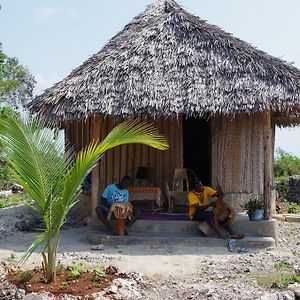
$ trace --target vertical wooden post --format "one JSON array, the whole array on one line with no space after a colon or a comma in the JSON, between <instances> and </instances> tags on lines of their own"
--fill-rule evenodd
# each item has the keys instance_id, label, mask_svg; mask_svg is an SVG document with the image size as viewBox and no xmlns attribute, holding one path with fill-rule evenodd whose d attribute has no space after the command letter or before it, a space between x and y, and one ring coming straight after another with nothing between
<instances>
[{"instance_id":1,"label":"vertical wooden post","mask_svg":"<svg viewBox=\"0 0 300 300\"><path fill-rule=\"evenodd\" d=\"M91 191L91 209L92 207L91 216L96 218L96 214L95 209L96 208L98 204L99 192L99 186L100 182L99 177L99 164L97 164L97 166L92 170ZM93 141L100 140L100 136L102 119L99 115L96 116L90 119L90 141Z\"/></svg>"},{"instance_id":2,"label":"vertical wooden post","mask_svg":"<svg viewBox=\"0 0 300 300\"><path fill-rule=\"evenodd\" d=\"M69 146L70 146L71 143L70 138L70 122L66 121L64 124L63 129L64 127L64 133L65 147L65 151L67 151Z\"/></svg>"},{"instance_id":3,"label":"vertical wooden post","mask_svg":"<svg viewBox=\"0 0 300 300\"><path fill-rule=\"evenodd\" d=\"M271 209L272 205L272 196L271 192L272 184L272 176L273 160L272 162L273 155L272 150L273 152L272 141L272 130L271 115L271 111L270 110L263 112L263 129L264 151L264 209L265 219L269 221L272 217L272 213Z\"/></svg>"}]
</instances>

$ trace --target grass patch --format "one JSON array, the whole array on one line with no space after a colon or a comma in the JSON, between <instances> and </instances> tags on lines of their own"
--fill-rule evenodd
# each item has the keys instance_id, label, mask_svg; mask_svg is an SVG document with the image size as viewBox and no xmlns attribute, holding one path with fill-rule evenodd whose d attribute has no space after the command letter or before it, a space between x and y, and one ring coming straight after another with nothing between
<instances>
[{"instance_id":1,"label":"grass patch","mask_svg":"<svg viewBox=\"0 0 300 300\"><path fill-rule=\"evenodd\" d=\"M30 198L25 194L11 194L6 196L4 195L0 195L0 208L3 208L18 205L24 203L24 202L28 202Z\"/></svg>"},{"instance_id":2,"label":"grass patch","mask_svg":"<svg viewBox=\"0 0 300 300\"><path fill-rule=\"evenodd\" d=\"M20 282L23 283L23 284L28 282L32 277L33 273L30 271L20 271L18 275L19 277Z\"/></svg>"},{"instance_id":3,"label":"grass patch","mask_svg":"<svg viewBox=\"0 0 300 300\"><path fill-rule=\"evenodd\" d=\"M277 271L284 271L284 270L288 271L293 270L293 265L289 262L285 260L281 260L281 261L275 263L274 266Z\"/></svg>"},{"instance_id":4,"label":"grass patch","mask_svg":"<svg viewBox=\"0 0 300 300\"><path fill-rule=\"evenodd\" d=\"M273 273L259 274L252 277L253 280L254 278L259 286L266 289L270 288L281 289L285 289L288 285L296 283L300 283L300 276L296 275L294 272L288 272L284 273Z\"/></svg>"},{"instance_id":5,"label":"grass patch","mask_svg":"<svg viewBox=\"0 0 300 300\"><path fill-rule=\"evenodd\" d=\"M93 270L93 274L95 281L99 281L101 278L106 276L106 269L104 265L100 265L95 269Z\"/></svg>"},{"instance_id":6,"label":"grass patch","mask_svg":"<svg viewBox=\"0 0 300 300\"><path fill-rule=\"evenodd\" d=\"M84 267L83 263L80 262L80 263L73 261L71 266L69 266L69 273L68 273L71 278L73 278L80 277L84 271L85 267Z\"/></svg>"},{"instance_id":7,"label":"grass patch","mask_svg":"<svg viewBox=\"0 0 300 300\"><path fill-rule=\"evenodd\" d=\"M279 273L278 278L279 287L283 287L284 288L291 284L298 283L300 283L300 276L299 276L295 274L280 274Z\"/></svg>"}]
</instances>

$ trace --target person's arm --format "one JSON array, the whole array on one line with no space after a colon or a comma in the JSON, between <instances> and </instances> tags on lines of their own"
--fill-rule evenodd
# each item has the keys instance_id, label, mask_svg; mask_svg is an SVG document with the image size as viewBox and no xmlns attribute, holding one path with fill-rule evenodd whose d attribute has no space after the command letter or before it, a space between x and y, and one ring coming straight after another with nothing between
<instances>
[{"instance_id":1,"label":"person's arm","mask_svg":"<svg viewBox=\"0 0 300 300\"><path fill-rule=\"evenodd\" d=\"M196 208L198 208L199 204L198 198L196 196L192 191L190 191L187 196L189 207Z\"/></svg>"},{"instance_id":2,"label":"person's arm","mask_svg":"<svg viewBox=\"0 0 300 300\"><path fill-rule=\"evenodd\" d=\"M125 192L125 195L124 202L129 202L129 193L127 189Z\"/></svg>"},{"instance_id":3,"label":"person's arm","mask_svg":"<svg viewBox=\"0 0 300 300\"><path fill-rule=\"evenodd\" d=\"M100 205L101 205L109 209L110 207L110 206L106 198L102 196L100 198Z\"/></svg>"},{"instance_id":4,"label":"person's arm","mask_svg":"<svg viewBox=\"0 0 300 300\"><path fill-rule=\"evenodd\" d=\"M220 196L218 194L217 191L212 188L208 187L206 187L206 192L209 199L211 198L218 197ZM216 203L216 201L214 198L213 201L208 204L208 207L215 207Z\"/></svg>"},{"instance_id":5,"label":"person's arm","mask_svg":"<svg viewBox=\"0 0 300 300\"><path fill-rule=\"evenodd\" d=\"M210 205L200 205L199 201L198 203L196 203L192 205L189 206L202 210L206 210L209 206Z\"/></svg>"},{"instance_id":6,"label":"person's arm","mask_svg":"<svg viewBox=\"0 0 300 300\"><path fill-rule=\"evenodd\" d=\"M201 204L198 208L198 209L202 210L206 210L209 206L210 208L210 205L202 205L201 207Z\"/></svg>"},{"instance_id":7,"label":"person's arm","mask_svg":"<svg viewBox=\"0 0 300 300\"><path fill-rule=\"evenodd\" d=\"M111 205L108 201L107 199L111 199L111 195L112 185L108 185L105 189L101 195L100 200L100 205L102 205L107 208L109 209Z\"/></svg>"},{"instance_id":8,"label":"person's arm","mask_svg":"<svg viewBox=\"0 0 300 300\"><path fill-rule=\"evenodd\" d=\"M213 195L216 197L220 198L224 197L224 192L217 192Z\"/></svg>"},{"instance_id":9,"label":"person's arm","mask_svg":"<svg viewBox=\"0 0 300 300\"><path fill-rule=\"evenodd\" d=\"M204 210L208 208L208 205L201 205L198 198L193 192L189 192L188 197L189 206L194 208Z\"/></svg>"}]
</instances>

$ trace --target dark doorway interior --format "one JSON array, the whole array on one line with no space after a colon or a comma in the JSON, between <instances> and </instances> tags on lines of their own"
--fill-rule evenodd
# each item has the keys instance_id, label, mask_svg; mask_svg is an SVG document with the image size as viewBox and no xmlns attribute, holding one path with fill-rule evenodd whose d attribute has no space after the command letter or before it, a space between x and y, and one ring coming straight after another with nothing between
<instances>
[{"instance_id":1,"label":"dark doorway interior","mask_svg":"<svg viewBox=\"0 0 300 300\"><path fill-rule=\"evenodd\" d=\"M184 162L184 167L193 170L201 180L204 185L211 185L211 143L210 126L210 122L204 119L199 118L188 118L183 120L183 140Z\"/></svg>"}]
</instances>

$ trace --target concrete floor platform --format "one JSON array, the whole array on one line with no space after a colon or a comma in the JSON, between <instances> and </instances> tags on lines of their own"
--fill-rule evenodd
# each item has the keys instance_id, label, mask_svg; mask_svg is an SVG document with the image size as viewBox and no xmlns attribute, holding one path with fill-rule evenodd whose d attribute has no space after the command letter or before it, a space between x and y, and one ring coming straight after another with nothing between
<instances>
[{"instance_id":1,"label":"concrete floor platform","mask_svg":"<svg viewBox=\"0 0 300 300\"><path fill-rule=\"evenodd\" d=\"M199 236L198 222L191 221L187 220L181 221L159 220L137 220L136 223L129 229L133 233L144 233L160 235L161 234L172 234L176 235L180 234L193 235L198 238ZM247 215L243 214L237 214L233 229L237 232L243 233L247 236L252 237L270 237L277 242L278 238L277 227L277 220L259 221L250 221ZM105 226L97 219L93 219L88 219L88 224L89 228L96 230L105 232Z\"/></svg>"},{"instance_id":2,"label":"concrete floor platform","mask_svg":"<svg viewBox=\"0 0 300 300\"><path fill-rule=\"evenodd\" d=\"M132 232L127 236L119 236L109 235L104 232L95 231L91 231L87 237L89 242L94 245L101 244L106 246L121 245L131 245L164 246L209 247L228 247L228 240L218 239L220 238L202 237L194 234L164 233ZM236 240L236 246L251 249L259 249L273 247L275 246L275 240L271 237L254 237L248 236L241 240Z\"/></svg>"}]
</instances>

